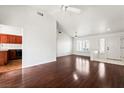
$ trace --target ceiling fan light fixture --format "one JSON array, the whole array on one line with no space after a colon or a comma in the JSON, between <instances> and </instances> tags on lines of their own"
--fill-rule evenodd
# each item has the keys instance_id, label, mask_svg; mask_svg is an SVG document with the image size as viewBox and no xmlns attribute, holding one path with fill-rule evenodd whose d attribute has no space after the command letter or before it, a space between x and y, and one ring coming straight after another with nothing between
<instances>
[{"instance_id":1,"label":"ceiling fan light fixture","mask_svg":"<svg viewBox=\"0 0 124 93\"><path fill-rule=\"evenodd\" d=\"M62 5L61 7L62 11L67 12L71 12L76 14L80 14L81 12L81 10L77 8L72 7L68 5L64 6L66 5Z\"/></svg>"},{"instance_id":2,"label":"ceiling fan light fixture","mask_svg":"<svg viewBox=\"0 0 124 93\"><path fill-rule=\"evenodd\" d=\"M67 9L69 6L62 5L61 8L63 11L67 11Z\"/></svg>"},{"instance_id":3,"label":"ceiling fan light fixture","mask_svg":"<svg viewBox=\"0 0 124 93\"><path fill-rule=\"evenodd\" d=\"M68 9L68 11L78 14L82 13L81 12L81 10L77 8L70 7L66 8Z\"/></svg>"},{"instance_id":4,"label":"ceiling fan light fixture","mask_svg":"<svg viewBox=\"0 0 124 93\"><path fill-rule=\"evenodd\" d=\"M78 37L77 32L75 32L75 36L73 36L77 38Z\"/></svg>"}]
</instances>

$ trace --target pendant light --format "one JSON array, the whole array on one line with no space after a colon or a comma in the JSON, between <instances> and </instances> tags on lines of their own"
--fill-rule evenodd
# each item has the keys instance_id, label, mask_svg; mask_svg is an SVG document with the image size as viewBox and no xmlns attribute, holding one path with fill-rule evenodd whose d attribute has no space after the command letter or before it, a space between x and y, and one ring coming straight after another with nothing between
<instances>
[{"instance_id":1,"label":"pendant light","mask_svg":"<svg viewBox=\"0 0 124 93\"><path fill-rule=\"evenodd\" d=\"M78 36L77 37L77 32L75 32L75 36L73 36L77 38Z\"/></svg>"}]
</instances>

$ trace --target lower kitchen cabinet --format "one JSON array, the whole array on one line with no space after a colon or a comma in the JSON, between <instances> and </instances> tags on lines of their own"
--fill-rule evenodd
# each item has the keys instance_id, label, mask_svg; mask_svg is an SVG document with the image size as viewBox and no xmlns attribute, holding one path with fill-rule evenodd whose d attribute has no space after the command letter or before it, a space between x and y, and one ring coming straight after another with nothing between
<instances>
[{"instance_id":1,"label":"lower kitchen cabinet","mask_svg":"<svg viewBox=\"0 0 124 93\"><path fill-rule=\"evenodd\" d=\"M6 65L8 60L7 55L7 51L0 51L0 65Z\"/></svg>"}]
</instances>

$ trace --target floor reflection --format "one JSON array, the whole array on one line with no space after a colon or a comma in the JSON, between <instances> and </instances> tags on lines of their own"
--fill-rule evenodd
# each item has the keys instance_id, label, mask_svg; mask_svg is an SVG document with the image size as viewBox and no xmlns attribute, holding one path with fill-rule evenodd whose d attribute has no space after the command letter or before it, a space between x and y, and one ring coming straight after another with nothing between
<instances>
[{"instance_id":1,"label":"floor reflection","mask_svg":"<svg viewBox=\"0 0 124 93\"><path fill-rule=\"evenodd\" d=\"M4 73L0 74L0 88L10 88L17 87L21 87L22 83L22 70L20 69L12 71L11 71Z\"/></svg>"},{"instance_id":2,"label":"floor reflection","mask_svg":"<svg viewBox=\"0 0 124 93\"><path fill-rule=\"evenodd\" d=\"M106 69L105 68L105 64L103 63L99 63L98 69L99 77L101 78L105 78Z\"/></svg>"},{"instance_id":3,"label":"floor reflection","mask_svg":"<svg viewBox=\"0 0 124 93\"><path fill-rule=\"evenodd\" d=\"M79 78L77 74L75 73L73 73L73 76L74 80L78 80Z\"/></svg>"},{"instance_id":4,"label":"floor reflection","mask_svg":"<svg viewBox=\"0 0 124 93\"><path fill-rule=\"evenodd\" d=\"M84 75L88 75L90 73L89 60L80 58L76 58L76 70L82 74Z\"/></svg>"},{"instance_id":5,"label":"floor reflection","mask_svg":"<svg viewBox=\"0 0 124 93\"><path fill-rule=\"evenodd\" d=\"M72 59L71 58L73 59L69 61L70 65L71 66L66 66L66 63L68 63L67 58L67 57L60 58L59 61L55 62L53 62L36 66L22 69L23 70L18 70L12 71L5 73L0 73L0 85L1 89L3 87L9 88L11 87L30 88L77 88L81 87L94 88L106 88L115 87L119 88L124 87L124 79L123 81L124 73L124 68L121 66L108 64L100 62L92 61L91 62L88 58L84 58L79 56L68 56L68 59Z\"/></svg>"}]
</instances>

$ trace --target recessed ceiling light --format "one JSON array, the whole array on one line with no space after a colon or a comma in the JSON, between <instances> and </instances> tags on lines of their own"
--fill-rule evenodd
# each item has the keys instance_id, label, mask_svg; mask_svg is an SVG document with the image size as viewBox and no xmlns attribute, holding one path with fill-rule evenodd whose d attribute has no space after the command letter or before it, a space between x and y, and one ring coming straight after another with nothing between
<instances>
[{"instance_id":1,"label":"recessed ceiling light","mask_svg":"<svg viewBox=\"0 0 124 93\"><path fill-rule=\"evenodd\" d=\"M111 31L111 28L107 28L107 31Z\"/></svg>"}]
</instances>

